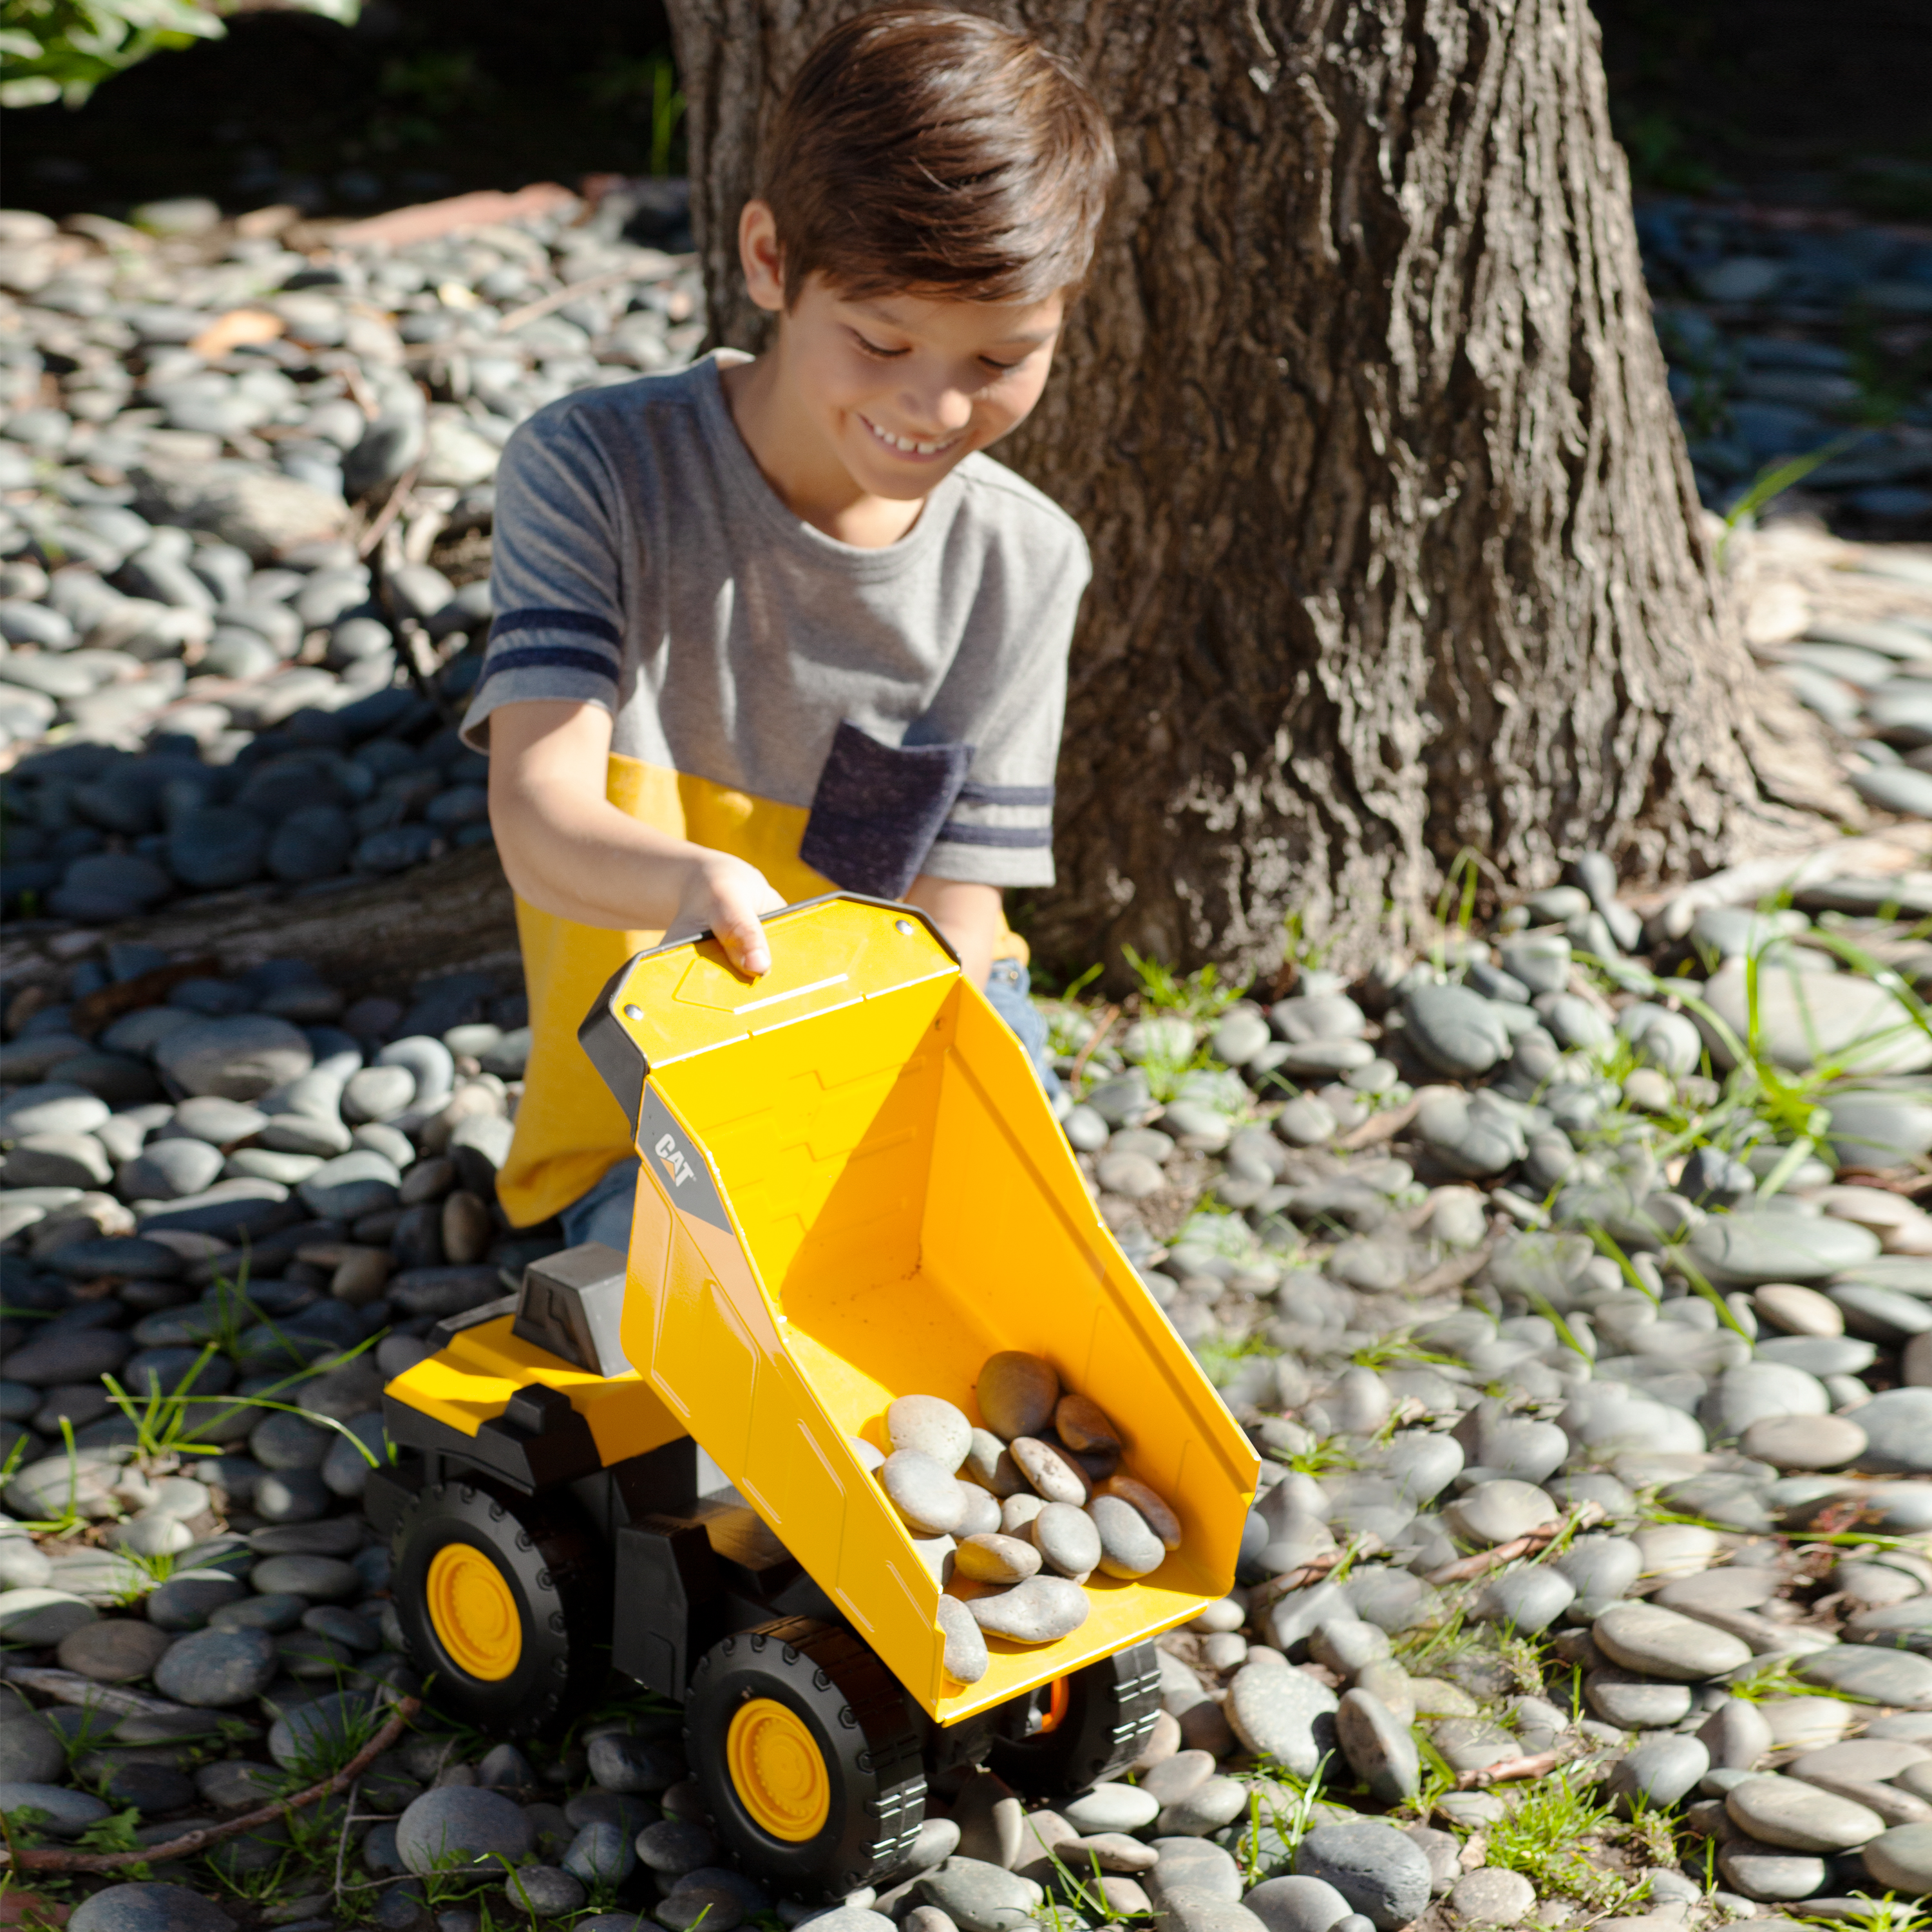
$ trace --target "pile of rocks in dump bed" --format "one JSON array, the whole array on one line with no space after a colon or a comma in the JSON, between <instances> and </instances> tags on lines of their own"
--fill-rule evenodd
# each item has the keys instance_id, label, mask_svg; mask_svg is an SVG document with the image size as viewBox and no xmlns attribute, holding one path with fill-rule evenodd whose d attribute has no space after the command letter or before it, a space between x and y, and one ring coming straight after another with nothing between
<instances>
[{"instance_id":1,"label":"pile of rocks in dump bed","mask_svg":"<svg viewBox=\"0 0 1932 1932\"><path fill-rule=\"evenodd\" d=\"M1040 1357L1013 1350L991 1357L976 1377L974 1396L986 1426L976 1427L956 1406L932 1395L904 1395L890 1404L884 1420L890 1454L860 1438L854 1445L908 1528L923 1558L942 1584L967 1586L940 1599L946 1671L963 1684L976 1683L989 1667L986 1634L1027 1646L1052 1643L1082 1628L1090 1608L1082 1586L1095 1572L1127 1581L1150 1574L1181 1544L1180 1522L1165 1499L1119 1468L1124 1444L1119 1430L1090 1397L1062 1390L1057 1370Z\"/></svg>"},{"instance_id":2,"label":"pile of rocks in dump bed","mask_svg":"<svg viewBox=\"0 0 1932 1932\"><path fill-rule=\"evenodd\" d=\"M0 212L0 743L14 760L5 786L8 912L86 924L128 920L183 895L292 890L392 874L489 837L482 760L451 730L475 682L490 614L486 574L497 458L515 424L561 394L684 364L704 332L695 267L636 241L638 194L620 188L593 208L560 190L520 218L392 241L395 218L357 231L289 229L294 210L224 222L211 203L163 203L122 222Z\"/></svg>"},{"instance_id":3,"label":"pile of rocks in dump bed","mask_svg":"<svg viewBox=\"0 0 1932 1932\"><path fill-rule=\"evenodd\" d=\"M1879 908L1913 880L1822 879L1780 913L1723 904L1724 881L1637 920L1592 863L1498 922L1348 987L1306 970L1282 1000L1219 1004L1198 986L1103 1034L1100 1012L1055 1006L1070 1136L1102 1214L1263 1454L1263 1481L1234 1594L1160 1644L1163 1717L1137 1766L1087 1797L1031 1809L988 1775L936 1794L912 1873L840 1910L962 1932L1156 1915L1180 1932L1642 1918L1658 1925L1851 1912L1833 1900L1932 1886L1932 1223L1912 1195L1932 1144L1932 1049L1909 994L1929 968L1925 942ZM366 1462L329 1423L374 1444L380 1381L421 1356L432 1321L494 1299L556 1233L508 1234L490 1198L520 1065L514 992L456 981L350 1006L298 966L164 985L161 962L117 948L14 1000L3 1056L5 1413L27 1441L0 1534L0 1808L57 1839L127 1808L154 1844L341 1757L411 1676L356 1489ZM504 1875L439 1873L454 1851L510 1861L519 1914L648 1916L674 1932L806 1910L730 1872L703 1824L672 1713L638 1698L573 1737L514 1748L442 1729L432 1698L416 1732L372 1767L354 1798L156 1871L253 1925L265 1886L321 1920L458 1932L510 1909ZM138 1436L100 1384L180 1385L208 1343L191 1440L223 1431L213 1456ZM116 1883L100 1895L142 1932L166 1901ZM224 1412L273 1386L299 1413ZM1053 1426L1077 1461L1078 1416L1054 1402Z\"/></svg>"}]
</instances>

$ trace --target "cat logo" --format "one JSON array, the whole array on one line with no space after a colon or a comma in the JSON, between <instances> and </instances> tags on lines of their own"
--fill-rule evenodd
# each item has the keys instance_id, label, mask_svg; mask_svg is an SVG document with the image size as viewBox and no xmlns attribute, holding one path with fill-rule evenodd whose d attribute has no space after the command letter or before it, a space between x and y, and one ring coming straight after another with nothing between
<instances>
[{"instance_id":1,"label":"cat logo","mask_svg":"<svg viewBox=\"0 0 1932 1932\"><path fill-rule=\"evenodd\" d=\"M654 1150L675 1186L681 1188L692 1177L692 1168L670 1135L664 1134L656 1142Z\"/></svg>"}]
</instances>

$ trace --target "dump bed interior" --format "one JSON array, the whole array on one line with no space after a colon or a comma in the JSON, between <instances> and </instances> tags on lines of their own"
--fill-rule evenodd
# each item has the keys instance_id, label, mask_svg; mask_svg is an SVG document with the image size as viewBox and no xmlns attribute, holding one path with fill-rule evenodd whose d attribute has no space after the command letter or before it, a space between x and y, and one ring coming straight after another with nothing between
<instances>
[{"instance_id":1,"label":"dump bed interior","mask_svg":"<svg viewBox=\"0 0 1932 1932\"><path fill-rule=\"evenodd\" d=\"M773 970L748 982L710 940L640 956L614 983L604 1006L649 1068L646 1094L620 1096L638 1113L644 1165L623 1326L626 1354L930 1714L951 1722L1182 1622L1228 1588L1257 1464L1251 1447L1100 1221L1024 1050L921 916L906 908L840 898L778 914L770 924ZM973 1385L987 1358L1008 1348L1039 1354L1108 1414L1127 1438L1123 1468L1168 1498L1184 1526L1183 1544L1154 1575L1130 1582L1094 1576L1085 1625L1058 1643L1034 1648L992 1640L989 1672L970 1688L943 1675L936 1576L850 1445L859 1437L884 1449L886 1405L908 1393L941 1395L980 1422Z\"/></svg>"}]
</instances>

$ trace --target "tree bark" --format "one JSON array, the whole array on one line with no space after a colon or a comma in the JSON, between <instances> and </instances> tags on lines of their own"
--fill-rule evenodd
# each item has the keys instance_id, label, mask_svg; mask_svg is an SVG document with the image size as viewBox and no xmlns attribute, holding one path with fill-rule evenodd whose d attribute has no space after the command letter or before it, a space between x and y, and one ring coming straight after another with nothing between
<instances>
[{"instance_id":1,"label":"tree bark","mask_svg":"<svg viewBox=\"0 0 1932 1932\"><path fill-rule=\"evenodd\" d=\"M1549 884L1568 855L1597 847L1642 879L1681 876L1817 834L1814 812L1858 818L1809 719L1757 677L1722 598L1643 290L1624 160L1611 136L1596 27L1584 0L999 0L992 10L1082 62L1113 121L1124 172L1107 234L1041 407L999 454L1066 506L1088 532L1096 568L1074 652L1055 841L1061 884L1033 909L1036 950L1071 964L1129 944L1180 964L1216 958L1266 971L1298 934L1358 964L1425 925L1459 853L1480 854L1491 880ZM734 258L736 212L753 188L757 128L802 55L850 0L670 0L690 122L694 209L717 340L758 346Z\"/></svg>"}]
</instances>

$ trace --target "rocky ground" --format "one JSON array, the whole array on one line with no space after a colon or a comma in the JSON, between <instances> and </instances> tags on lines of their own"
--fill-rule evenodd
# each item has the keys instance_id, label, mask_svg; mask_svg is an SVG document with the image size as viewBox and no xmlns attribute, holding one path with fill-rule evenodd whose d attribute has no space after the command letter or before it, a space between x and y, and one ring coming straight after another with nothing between
<instances>
[{"instance_id":1,"label":"rocky ground","mask_svg":"<svg viewBox=\"0 0 1932 1932\"><path fill-rule=\"evenodd\" d=\"M289 206L225 220L210 202L151 203L132 222L0 212L0 753L8 766L4 908L16 921L109 923L182 899L328 893L488 838L482 761L454 736L488 630L487 542L496 453L518 421L563 393L682 365L702 341L701 292L692 261L650 244L686 241L680 184L608 182L595 206L557 190L441 204L352 224L305 222ZM1707 502L1725 509L1785 458L1828 452L1785 496L1852 538L1932 536L1932 397L1924 386L1932 327L1932 242L1904 229L1791 226L1741 211L1658 201L1640 216L1672 381ZM1768 610L1757 636L1804 700L1841 735L1859 789L1882 812L1932 815L1932 561L1880 549L1853 561L1889 573L1886 596L1810 598Z\"/></svg>"},{"instance_id":2,"label":"rocky ground","mask_svg":"<svg viewBox=\"0 0 1932 1932\"><path fill-rule=\"evenodd\" d=\"M1637 914L1588 860L1577 878L1352 986L1312 966L1270 1006L1154 974L1134 1012L1054 1004L1064 1125L1106 1217L1265 1456L1236 1592L1162 1646L1166 1716L1132 1774L1059 1810L1026 1810L989 1775L934 1804L913 1875L842 1909L836 1932L921 1915L914 1932L1157 1919L1181 1932L1600 1921L1700 1927L1728 1916L1857 1918L1870 1897L1932 1888L1932 1227L1916 1194L1932 1143L1932 1028L1913 988L1932 975L1923 875L1822 876L1777 910L1740 874ZM422 1356L436 1320L495 1298L556 1232L508 1232L491 1194L517 1096L521 1042L458 985L352 1006L292 964L230 980L191 977L119 946L15 998L4 1049L5 1409L14 1450L0 1563L8 1704L0 1724L0 1800L15 1844L162 1845L346 1761L416 1678L385 1594L388 1556L358 1510L382 1381ZM246 1922L467 1928L535 1917L718 1927L803 1911L719 1866L666 1709L616 1694L566 1738L520 1750L423 1717L338 1798L134 1880L41 1882L38 1912L121 1932ZM453 1869L454 1845L514 1874Z\"/></svg>"},{"instance_id":3,"label":"rocky ground","mask_svg":"<svg viewBox=\"0 0 1932 1932\"><path fill-rule=\"evenodd\" d=\"M1928 340L1932 338L1932 229L1853 224L1826 211L1808 213L1658 199L1640 207L1637 222L1660 337L1672 365L1671 384L1706 503L1727 509L1766 466L1803 455L1826 458L1802 481L1827 513L1874 534L1924 536L1932 519L1932 393L1926 389Z\"/></svg>"},{"instance_id":4,"label":"rocky ground","mask_svg":"<svg viewBox=\"0 0 1932 1932\"><path fill-rule=\"evenodd\" d=\"M488 836L481 758L461 748L452 729L476 678L489 618L486 546L497 453L517 422L557 395L686 362L704 333L692 262L626 238L626 227L656 232L646 184L610 191L594 211L565 193L488 198L458 230L394 216L344 230L306 254L293 208L225 224L211 202L157 204L143 228L83 216L58 231L43 216L0 212L0 736L9 760L5 907L16 914L100 922L139 915L181 895L298 891L397 872Z\"/></svg>"},{"instance_id":5,"label":"rocky ground","mask_svg":"<svg viewBox=\"0 0 1932 1932\"><path fill-rule=\"evenodd\" d=\"M1132 1773L1058 1810L1027 1809L989 1777L934 1801L911 1871L822 1932L990 1932L1154 1920L1173 1932L1816 1921L1875 1924L1870 1899L1932 1887L1932 1223L1928 842L1910 816L1885 831L1632 907L1601 864L1352 985L1313 964L1249 998L1153 971L1129 1010L1051 1002L1066 1129L1106 1219L1263 1453L1263 1481L1234 1594L1162 1646L1166 1715ZM476 973L352 1001L299 960L228 973L99 929L183 892L318 892L486 835L476 769L451 728L481 646L490 459L515 419L563 389L674 363L698 340L689 267L622 239L616 202L402 242L152 214L158 236L83 219L56 236L8 217L5 531L8 903L44 941L38 971L8 992L0 1052L0 1422L10 1455L0 1537L0 1808L12 1846L161 1846L352 1760L416 1680L386 1595L388 1557L359 1511L382 1381L422 1356L436 1320L494 1299L560 1234L507 1228L494 1199L528 1043L520 988ZM0 1916L98 1932L219 1932L230 1924L458 1932L534 1918L715 1931L804 1914L718 1864L666 1708L616 1690L565 1737L518 1748L422 1714L340 1795L141 1875L16 1880ZM1730 539L1752 643L1833 725L1845 764L1881 812L1922 814L1932 559L1793 520ZM1750 370L1752 341L1810 328L1773 299L1704 287L1696 308ZM1694 278L1767 253L1719 252L1656 269Z\"/></svg>"}]
</instances>

